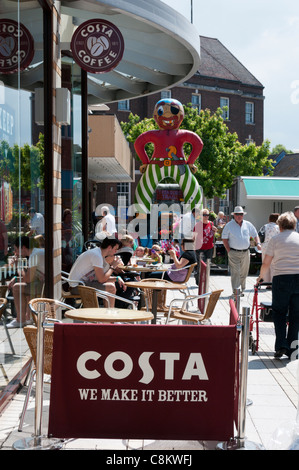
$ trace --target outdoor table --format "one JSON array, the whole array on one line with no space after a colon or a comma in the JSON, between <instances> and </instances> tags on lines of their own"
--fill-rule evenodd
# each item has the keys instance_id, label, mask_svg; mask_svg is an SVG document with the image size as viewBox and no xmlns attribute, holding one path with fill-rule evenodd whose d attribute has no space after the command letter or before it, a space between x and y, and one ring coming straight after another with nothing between
<instances>
[{"instance_id":1,"label":"outdoor table","mask_svg":"<svg viewBox=\"0 0 299 470\"><path fill-rule=\"evenodd\" d=\"M133 287L143 289L151 289L153 293L152 296L152 313L154 317L152 323L156 323L157 316L158 298L158 293L164 290L182 290L187 288L187 284L179 284L165 281L157 279L158 280L154 280L145 282L134 282L136 281L124 282L129 287Z\"/></svg>"},{"instance_id":2,"label":"outdoor table","mask_svg":"<svg viewBox=\"0 0 299 470\"><path fill-rule=\"evenodd\" d=\"M169 265L162 264L158 264L156 265L152 264L150 265L141 266L137 265L132 265L122 266L121 268L125 271L132 272L130 271L136 272L134 271L139 272L141 273L141 277L143 277L145 273L156 272L165 272L169 269Z\"/></svg>"},{"instance_id":3,"label":"outdoor table","mask_svg":"<svg viewBox=\"0 0 299 470\"><path fill-rule=\"evenodd\" d=\"M141 280L142 279L144 279L146 273L157 272L165 272L169 269L170 265L162 264L158 263L160 264L148 264L144 266L134 265L129 265L122 267L123 270L129 272L136 272L140 273ZM145 303L144 304L144 299L142 296L140 302L140 307L144 307Z\"/></svg>"},{"instance_id":4,"label":"outdoor table","mask_svg":"<svg viewBox=\"0 0 299 470\"><path fill-rule=\"evenodd\" d=\"M67 310L65 313L65 317L78 321L95 322L107 323L120 322L133 322L148 321L154 318L153 314L150 312L137 310L114 308L80 308L75 310Z\"/></svg>"}]
</instances>

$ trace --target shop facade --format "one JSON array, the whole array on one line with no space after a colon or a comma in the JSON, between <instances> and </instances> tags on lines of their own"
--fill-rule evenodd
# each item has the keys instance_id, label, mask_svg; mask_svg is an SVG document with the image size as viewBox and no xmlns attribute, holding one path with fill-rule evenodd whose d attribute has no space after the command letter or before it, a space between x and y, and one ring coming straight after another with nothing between
<instances>
[{"instance_id":1,"label":"shop facade","mask_svg":"<svg viewBox=\"0 0 299 470\"><path fill-rule=\"evenodd\" d=\"M199 34L190 22L159 0L148 2L132 1L10 0L2 0L0 6L0 213L8 234L8 255L13 254L14 240L30 231L29 209L33 208L45 218L43 234L45 255L44 276L44 297L59 299L61 294L61 272L64 268L63 257L70 256L72 260L79 254L88 239L94 184L101 176L92 177L96 158L104 158L108 155L93 155L89 163L89 116L93 107L154 93L182 82L193 75L198 68L200 51ZM82 34L90 34L88 45L83 54L79 39L73 39L83 24L88 24ZM115 49L116 40L107 26L120 32L122 39ZM94 70L95 65L103 69Z\"/></svg>"}]
</instances>

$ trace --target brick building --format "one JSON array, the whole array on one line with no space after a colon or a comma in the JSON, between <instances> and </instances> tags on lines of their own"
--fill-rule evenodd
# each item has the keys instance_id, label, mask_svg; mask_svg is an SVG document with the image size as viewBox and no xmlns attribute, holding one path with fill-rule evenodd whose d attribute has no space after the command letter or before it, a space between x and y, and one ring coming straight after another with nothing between
<instances>
[{"instance_id":1,"label":"brick building","mask_svg":"<svg viewBox=\"0 0 299 470\"><path fill-rule=\"evenodd\" d=\"M185 104L191 103L199 109L210 109L213 113L220 107L225 107L224 116L230 132L236 132L242 144L252 141L259 145L263 143L264 96L263 91L264 87L246 68L218 39L201 36L201 60L198 72L186 81L179 85L151 95L130 100L108 103L110 109L109 113L115 114L120 122L127 120L129 113L137 114L142 118L151 117L156 103L162 97L172 97ZM116 207L118 194L125 194L129 202L133 200L136 184L139 179L138 161L136 162L135 183L117 183L101 184L96 203L100 204L106 196L105 201ZM214 210L218 210L219 206L217 203Z\"/></svg>"}]
</instances>

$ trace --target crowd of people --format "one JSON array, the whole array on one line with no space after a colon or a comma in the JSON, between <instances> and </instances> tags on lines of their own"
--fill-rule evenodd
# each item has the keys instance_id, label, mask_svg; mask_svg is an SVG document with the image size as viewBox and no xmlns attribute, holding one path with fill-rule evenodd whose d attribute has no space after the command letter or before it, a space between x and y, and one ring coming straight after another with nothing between
<instances>
[{"instance_id":1,"label":"crowd of people","mask_svg":"<svg viewBox=\"0 0 299 470\"><path fill-rule=\"evenodd\" d=\"M253 239L257 250L261 253L262 264L257 282L267 283L272 291L272 307L276 337L275 346L275 357L290 356L298 348L299 322L299 205L292 211L281 214L271 212L267 221L258 231L252 223L245 219L246 213L241 206L235 206L230 222L221 211L214 221L210 220L210 211L204 208L200 217L196 218L195 210L174 222L176 233L188 225L192 238L173 239L171 231L148 246L143 246L138 239L122 230L117 234L115 220L108 207L103 206L96 213L95 227L101 245L85 251L78 256L74 262L70 260L68 267L71 290L76 293L77 285L75 281L82 281L86 285L123 297L129 298L130 293L124 283L130 277L139 280L138 267L140 261L154 265L164 262L169 263L169 270L163 274L163 279L174 282L183 282L190 265L213 259L216 233L221 228L221 239L227 253L233 296L237 288L244 295L250 263L250 246ZM18 274L9 283L8 288L12 291L17 315L7 327L14 328L31 322L28 304L30 299L41 295L45 276L44 267L44 223L42 215L29 208L30 230L25 236L17 238L14 243L14 256L10 258L10 263L18 263L20 258L27 259L26 268L18 265ZM63 250L69 249L72 215L70 211L65 211L63 218ZM8 254L7 232L1 224L0 253L1 260ZM129 273L122 268L133 263L137 272ZM161 278L163 273L152 270L150 277ZM197 269L197 284L199 277L199 269ZM113 297L110 305L115 306Z\"/></svg>"}]
</instances>

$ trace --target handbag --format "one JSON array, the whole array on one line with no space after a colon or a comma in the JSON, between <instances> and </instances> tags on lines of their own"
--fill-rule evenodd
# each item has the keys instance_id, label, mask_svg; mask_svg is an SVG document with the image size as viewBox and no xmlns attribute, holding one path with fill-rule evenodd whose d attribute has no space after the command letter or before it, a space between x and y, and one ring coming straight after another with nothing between
<instances>
[{"instance_id":1,"label":"handbag","mask_svg":"<svg viewBox=\"0 0 299 470\"><path fill-rule=\"evenodd\" d=\"M258 233L259 238L261 243L263 243L265 240L265 225L261 227Z\"/></svg>"}]
</instances>

